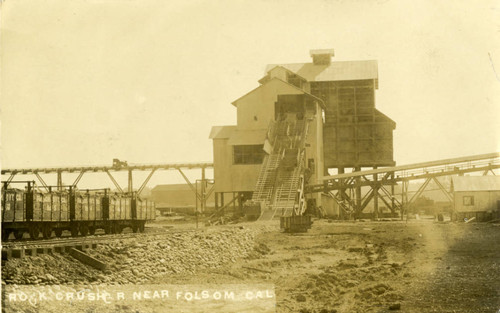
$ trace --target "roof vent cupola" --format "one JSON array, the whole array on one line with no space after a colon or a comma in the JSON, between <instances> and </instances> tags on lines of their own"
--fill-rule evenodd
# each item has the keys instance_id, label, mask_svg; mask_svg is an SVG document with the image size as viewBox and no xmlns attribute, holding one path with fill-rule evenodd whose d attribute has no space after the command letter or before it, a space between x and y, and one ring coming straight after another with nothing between
<instances>
[{"instance_id":1,"label":"roof vent cupola","mask_svg":"<svg viewBox=\"0 0 500 313\"><path fill-rule=\"evenodd\" d=\"M313 59L313 64L316 65L330 65L331 63L331 59L334 55L334 50L332 49L318 49L314 50L310 50L310 55Z\"/></svg>"}]
</instances>

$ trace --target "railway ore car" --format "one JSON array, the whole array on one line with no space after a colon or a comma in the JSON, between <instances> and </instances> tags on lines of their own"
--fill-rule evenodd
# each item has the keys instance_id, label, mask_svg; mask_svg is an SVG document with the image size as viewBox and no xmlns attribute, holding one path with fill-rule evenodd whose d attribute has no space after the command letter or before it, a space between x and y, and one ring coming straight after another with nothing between
<instances>
[{"instance_id":1,"label":"railway ore car","mask_svg":"<svg viewBox=\"0 0 500 313\"><path fill-rule=\"evenodd\" d=\"M23 190L17 189L11 189L5 191L3 195L2 204L2 221L11 222L22 222L26 220L25 213L25 201L24 194Z\"/></svg>"},{"instance_id":2,"label":"railway ore car","mask_svg":"<svg viewBox=\"0 0 500 313\"><path fill-rule=\"evenodd\" d=\"M136 194L110 194L106 189L81 191L76 190L72 186L61 190L52 190L49 186L47 191L42 191L35 186L33 182L21 182L26 184L26 189L10 188L7 183L3 183L2 194L2 240L7 240L11 234L17 239L21 239L27 232L32 239L38 239L41 233L44 238L50 238L53 231L57 237L62 236L64 230L69 230L72 236L94 234L97 229L102 229L107 233L121 233L123 229L129 227L133 232L144 231L146 221L155 219L155 210L152 202L138 198Z\"/></svg>"},{"instance_id":3,"label":"railway ore car","mask_svg":"<svg viewBox=\"0 0 500 313\"><path fill-rule=\"evenodd\" d=\"M153 202L151 201L145 200L147 199L136 198L135 201L135 205L136 219L139 220L154 220L156 217L156 210ZM144 224L139 224L138 226L140 231L143 231L144 227Z\"/></svg>"}]
</instances>

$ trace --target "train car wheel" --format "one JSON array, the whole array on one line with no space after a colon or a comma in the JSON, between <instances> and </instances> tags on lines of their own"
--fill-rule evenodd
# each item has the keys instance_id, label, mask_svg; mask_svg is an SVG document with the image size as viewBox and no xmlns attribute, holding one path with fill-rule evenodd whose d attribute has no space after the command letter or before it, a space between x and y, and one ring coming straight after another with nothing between
<instances>
[{"instance_id":1,"label":"train car wheel","mask_svg":"<svg viewBox=\"0 0 500 313\"><path fill-rule=\"evenodd\" d=\"M16 230L15 229L14 234L15 239L19 240L23 238L24 232L23 230Z\"/></svg>"},{"instance_id":2,"label":"train car wheel","mask_svg":"<svg viewBox=\"0 0 500 313\"><path fill-rule=\"evenodd\" d=\"M78 236L78 225L74 224L76 225L71 225L71 230L70 228L71 236L75 237Z\"/></svg>"},{"instance_id":3,"label":"train car wheel","mask_svg":"<svg viewBox=\"0 0 500 313\"><path fill-rule=\"evenodd\" d=\"M59 228L58 228L54 230L56 237L61 237L63 232L63 230Z\"/></svg>"},{"instance_id":4,"label":"train car wheel","mask_svg":"<svg viewBox=\"0 0 500 313\"><path fill-rule=\"evenodd\" d=\"M111 227L110 225L106 225L104 228L105 235L106 234L110 234L111 232Z\"/></svg>"},{"instance_id":5,"label":"train car wheel","mask_svg":"<svg viewBox=\"0 0 500 313\"><path fill-rule=\"evenodd\" d=\"M10 231L5 229L2 229L2 241L7 241L10 235Z\"/></svg>"},{"instance_id":6,"label":"train car wheel","mask_svg":"<svg viewBox=\"0 0 500 313\"><path fill-rule=\"evenodd\" d=\"M139 230L142 234L145 230L145 223L140 223L139 228Z\"/></svg>"},{"instance_id":7,"label":"train car wheel","mask_svg":"<svg viewBox=\"0 0 500 313\"><path fill-rule=\"evenodd\" d=\"M88 232L88 230L89 230L87 225L85 224L81 224L79 230L80 228L80 234L83 236L87 236Z\"/></svg>"},{"instance_id":8,"label":"train car wheel","mask_svg":"<svg viewBox=\"0 0 500 313\"><path fill-rule=\"evenodd\" d=\"M117 224L116 227L116 234L121 234L123 230L123 227L121 225Z\"/></svg>"},{"instance_id":9,"label":"train car wheel","mask_svg":"<svg viewBox=\"0 0 500 313\"><path fill-rule=\"evenodd\" d=\"M42 229L42 234L43 238L47 239L50 238L51 238L52 234L52 228L49 226L47 226Z\"/></svg>"},{"instance_id":10,"label":"train car wheel","mask_svg":"<svg viewBox=\"0 0 500 313\"><path fill-rule=\"evenodd\" d=\"M39 237L39 236L40 231L39 230L38 225L33 225L29 232L30 238L34 240L38 239Z\"/></svg>"},{"instance_id":11,"label":"train car wheel","mask_svg":"<svg viewBox=\"0 0 500 313\"><path fill-rule=\"evenodd\" d=\"M89 233L90 235L94 235L96 230L96 228L94 227L89 227Z\"/></svg>"},{"instance_id":12,"label":"train car wheel","mask_svg":"<svg viewBox=\"0 0 500 313\"><path fill-rule=\"evenodd\" d=\"M133 233L137 233L138 229L138 225L134 222L132 225L132 229Z\"/></svg>"}]
</instances>

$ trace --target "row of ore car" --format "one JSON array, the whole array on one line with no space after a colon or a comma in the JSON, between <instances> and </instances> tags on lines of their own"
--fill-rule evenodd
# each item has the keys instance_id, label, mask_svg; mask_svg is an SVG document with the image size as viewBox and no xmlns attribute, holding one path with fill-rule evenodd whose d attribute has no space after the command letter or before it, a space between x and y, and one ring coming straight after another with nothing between
<instances>
[{"instance_id":1,"label":"row of ore car","mask_svg":"<svg viewBox=\"0 0 500 313\"><path fill-rule=\"evenodd\" d=\"M25 189L9 188L4 184L2 191L2 241L7 240L11 234L17 239L21 239L27 232L32 239L38 239L41 234L43 238L51 238L53 231L57 237L61 236L64 230L70 231L72 236L94 234L97 229L103 229L105 233L121 233L124 228L129 227L135 232L143 232L147 221L155 219L155 208L153 202L140 198L133 194L124 194L112 193L105 189L95 190L76 190L72 187L61 190L54 190L42 191L34 186L33 182L27 182Z\"/></svg>"}]
</instances>

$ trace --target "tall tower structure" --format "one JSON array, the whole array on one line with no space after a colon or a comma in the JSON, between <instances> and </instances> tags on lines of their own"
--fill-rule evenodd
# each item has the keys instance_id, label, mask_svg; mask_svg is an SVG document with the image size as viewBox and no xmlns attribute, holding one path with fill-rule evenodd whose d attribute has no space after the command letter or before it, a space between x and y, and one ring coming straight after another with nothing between
<instances>
[{"instance_id":1,"label":"tall tower structure","mask_svg":"<svg viewBox=\"0 0 500 313\"><path fill-rule=\"evenodd\" d=\"M249 200L258 203L270 213L261 215L273 218L277 212L300 212L310 202L322 207L328 203L333 205L335 201L322 201L333 195L323 194L304 195L304 184L321 184L323 175L328 175L328 169L337 169L337 173L343 173L346 167L358 171L363 167L375 168L395 165L393 158L393 133L396 123L375 108L375 91L378 87L378 76L377 61L332 61L333 49L310 50L312 63L272 64L267 66L265 76L258 81L261 85L233 102L237 110L237 126L214 126L210 136L214 144L214 169L216 200L224 203L224 193L237 197L241 208L243 201ZM345 199L361 210L361 190L359 186L353 199L342 190L336 201L340 203Z\"/></svg>"}]
</instances>

